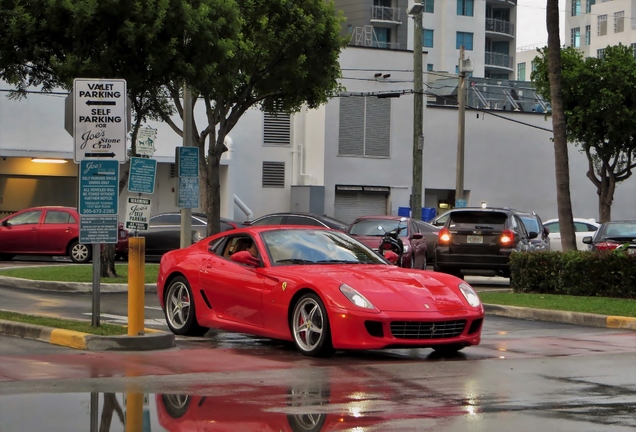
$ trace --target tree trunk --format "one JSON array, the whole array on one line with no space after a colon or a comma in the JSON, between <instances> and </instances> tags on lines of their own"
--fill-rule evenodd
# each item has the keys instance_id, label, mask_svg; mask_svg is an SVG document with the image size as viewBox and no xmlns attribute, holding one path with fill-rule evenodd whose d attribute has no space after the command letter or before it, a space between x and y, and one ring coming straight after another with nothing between
<instances>
[{"instance_id":1,"label":"tree trunk","mask_svg":"<svg viewBox=\"0 0 636 432\"><path fill-rule=\"evenodd\" d=\"M207 230L207 236L220 232L220 204L221 200L220 191L220 161L224 147L223 143L225 138L225 134L221 126L217 137L216 133L210 133L209 138L209 148L207 158L207 193L206 212L208 221Z\"/></svg>"},{"instance_id":2,"label":"tree trunk","mask_svg":"<svg viewBox=\"0 0 636 432\"><path fill-rule=\"evenodd\" d=\"M597 193L599 197L599 222L603 223L611 221L611 208L613 201L613 197L615 190L616 182L614 172L604 168L600 172L601 182L597 189Z\"/></svg>"},{"instance_id":3,"label":"tree trunk","mask_svg":"<svg viewBox=\"0 0 636 432\"><path fill-rule=\"evenodd\" d=\"M113 414L116 413L123 426L125 423L125 417L122 409L118 402L114 393L104 393L104 403L101 418L99 432L106 432L110 431Z\"/></svg>"},{"instance_id":4,"label":"tree trunk","mask_svg":"<svg viewBox=\"0 0 636 432\"><path fill-rule=\"evenodd\" d=\"M574 226L569 183L569 165L563 97L561 82L561 50L559 34L559 0L547 0L546 21L548 36L548 72L551 91L551 99L553 130L553 137L555 157L555 168L557 192L557 206L563 251L577 250Z\"/></svg>"},{"instance_id":5,"label":"tree trunk","mask_svg":"<svg viewBox=\"0 0 636 432\"><path fill-rule=\"evenodd\" d=\"M101 249L100 264L100 277L114 278L118 276L115 270L115 244L103 244Z\"/></svg>"}]
</instances>

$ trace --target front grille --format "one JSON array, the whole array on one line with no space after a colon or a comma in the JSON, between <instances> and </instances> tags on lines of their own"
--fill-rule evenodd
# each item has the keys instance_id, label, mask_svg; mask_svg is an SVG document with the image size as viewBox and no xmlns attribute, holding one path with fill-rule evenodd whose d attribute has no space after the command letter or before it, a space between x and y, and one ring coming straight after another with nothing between
<instances>
[{"instance_id":1,"label":"front grille","mask_svg":"<svg viewBox=\"0 0 636 432\"><path fill-rule=\"evenodd\" d=\"M390 327L393 337L400 339L439 339L457 337L462 333L466 325L466 320L455 320L453 321L427 322L407 321L397 321L391 322Z\"/></svg>"}]
</instances>

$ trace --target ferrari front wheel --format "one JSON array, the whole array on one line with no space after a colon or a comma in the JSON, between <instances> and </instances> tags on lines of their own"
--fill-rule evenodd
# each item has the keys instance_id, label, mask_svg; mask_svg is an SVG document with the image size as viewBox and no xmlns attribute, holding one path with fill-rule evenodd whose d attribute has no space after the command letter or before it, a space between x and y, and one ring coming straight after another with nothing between
<instances>
[{"instance_id":1,"label":"ferrari front wheel","mask_svg":"<svg viewBox=\"0 0 636 432\"><path fill-rule=\"evenodd\" d=\"M304 355L318 357L326 357L332 355L334 351L331 339L331 334L329 320L324 304L316 294L309 293L302 296L295 305L292 318L292 331L295 344L298 350Z\"/></svg>"},{"instance_id":2,"label":"ferrari front wheel","mask_svg":"<svg viewBox=\"0 0 636 432\"><path fill-rule=\"evenodd\" d=\"M209 329L199 325L196 319L195 306L191 288L186 278L179 276L171 280L166 290L165 305L165 314L168 326L172 332L178 335L195 336L203 336Z\"/></svg>"}]
</instances>

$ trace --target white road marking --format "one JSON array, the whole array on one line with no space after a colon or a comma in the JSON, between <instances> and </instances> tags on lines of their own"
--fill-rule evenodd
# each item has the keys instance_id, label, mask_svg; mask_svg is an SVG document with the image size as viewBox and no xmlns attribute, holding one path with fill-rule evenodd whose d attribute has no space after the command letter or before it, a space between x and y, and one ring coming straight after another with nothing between
<instances>
[{"instance_id":1,"label":"white road marking","mask_svg":"<svg viewBox=\"0 0 636 432\"><path fill-rule=\"evenodd\" d=\"M128 316L123 316L111 314L106 314L102 313L99 317L106 320L109 322L118 324L127 325L128 323ZM164 319L145 319L144 322L145 325L168 326ZM82 313L85 315L92 316L92 313Z\"/></svg>"}]
</instances>

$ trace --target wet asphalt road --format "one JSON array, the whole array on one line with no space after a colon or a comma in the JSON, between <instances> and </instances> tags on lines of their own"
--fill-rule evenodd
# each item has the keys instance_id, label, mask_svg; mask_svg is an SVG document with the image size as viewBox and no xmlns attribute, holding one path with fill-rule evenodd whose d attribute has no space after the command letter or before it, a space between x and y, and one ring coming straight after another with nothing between
<instances>
[{"instance_id":1,"label":"wet asphalt road","mask_svg":"<svg viewBox=\"0 0 636 432\"><path fill-rule=\"evenodd\" d=\"M193 430L208 431L484 431L633 432L636 428L636 336L634 332L519 320L487 316L481 344L452 357L440 357L428 349L340 352L330 359L314 359L301 356L290 345L245 335L211 331L203 338L178 339L178 349L148 353L89 353L0 335L0 432L55 431L112 431L145 432ZM57 316L84 316L90 312L91 296L86 294L41 292L0 288L0 309L24 308ZM104 294L101 298L102 313L126 317L126 294ZM146 294L146 318L162 320L154 295Z\"/></svg>"}]
</instances>

